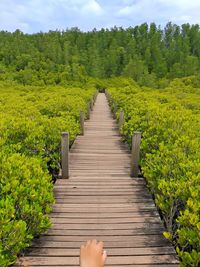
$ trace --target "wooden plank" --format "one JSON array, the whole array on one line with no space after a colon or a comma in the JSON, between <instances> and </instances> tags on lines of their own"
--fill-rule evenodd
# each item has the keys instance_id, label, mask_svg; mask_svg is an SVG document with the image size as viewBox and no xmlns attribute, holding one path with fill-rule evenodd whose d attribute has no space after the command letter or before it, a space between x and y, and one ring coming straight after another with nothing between
<instances>
[{"instance_id":1,"label":"wooden plank","mask_svg":"<svg viewBox=\"0 0 200 267\"><path fill-rule=\"evenodd\" d=\"M173 254L174 256L175 252L174 249L170 247L148 247L143 249L139 248L106 248L107 254L110 256L117 256L122 255L131 256L136 255L134 256L141 255L168 255ZM29 255L34 256L44 256L48 255L55 256L79 256L80 254L80 249L78 248L70 248L66 249L60 248L30 248L32 249L28 249Z\"/></svg>"},{"instance_id":2,"label":"wooden plank","mask_svg":"<svg viewBox=\"0 0 200 267\"><path fill-rule=\"evenodd\" d=\"M87 223L81 223L77 221L76 223L66 223L60 224L59 221L57 223L56 220L54 224L53 222L53 229L56 230L89 230L87 229L92 230L124 230L131 229L129 230L136 229L149 229L150 227L154 229L159 229L163 230L164 229L161 225L159 221L155 223L150 222L148 223L128 223L114 224L110 223L104 224L97 223L91 224L90 225Z\"/></svg>"},{"instance_id":3,"label":"wooden plank","mask_svg":"<svg viewBox=\"0 0 200 267\"><path fill-rule=\"evenodd\" d=\"M85 230L84 229L78 230L67 230L65 229L59 230L52 228L44 235L51 236L64 236L68 237L69 235L72 236L90 236L90 240L92 238L93 240L93 236L98 236L98 237L103 235L110 236L121 236L144 235L148 234L149 235L162 234L162 233L164 229L159 225L158 227L145 228L137 229L138 228L134 229L113 230L108 229L94 230L89 229Z\"/></svg>"},{"instance_id":4,"label":"wooden plank","mask_svg":"<svg viewBox=\"0 0 200 267\"><path fill-rule=\"evenodd\" d=\"M67 188L58 188L53 191L59 194L66 193L66 191L70 193L71 192L77 192L81 194L82 192L90 194L91 193L96 194L100 194L104 193L107 194L111 193L118 194L116 193L123 194L129 193L133 194L136 192L138 192L143 193L141 192L147 193L146 189L142 188L135 187L135 188L100 188L87 188L87 189L74 186L75 187Z\"/></svg>"},{"instance_id":5,"label":"wooden plank","mask_svg":"<svg viewBox=\"0 0 200 267\"><path fill-rule=\"evenodd\" d=\"M90 188L86 187L82 187L78 185L73 185L73 186L66 187L68 186L56 188L55 187L54 192L57 192L62 193L62 189L65 193L66 191L67 190L67 194L69 191L69 193L73 191L74 192L82 191L83 192L88 192L101 193L101 191L105 191L113 193L119 193L117 192L124 194L124 196L125 196L127 192L131 193L133 197L134 193L138 194L138 192L142 193L147 194L149 195L149 191L145 188L138 186L136 186L128 188L120 188L120 186L111 188L104 186L96 186L96 189L94 186ZM65 188L66 190L64 190Z\"/></svg>"},{"instance_id":6,"label":"wooden plank","mask_svg":"<svg viewBox=\"0 0 200 267\"><path fill-rule=\"evenodd\" d=\"M70 177L70 179L68 180L57 180L55 187L60 186L68 185L73 184L81 184L87 186L87 184L91 184L93 185L100 184L98 185L104 184L102 185L106 184L107 186L112 185L116 185L114 184L121 185L133 185L131 186L138 185L144 185L147 183L142 179L137 179L137 181L135 180L129 179L125 179L121 177L120 178L116 177L109 179L106 177L93 177L92 181L90 178L82 180L83 179L79 179L75 176L76 177Z\"/></svg>"},{"instance_id":7,"label":"wooden plank","mask_svg":"<svg viewBox=\"0 0 200 267\"><path fill-rule=\"evenodd\" d=\"M129 218L133 220L135 218L140 218L142 217L147 220L149 218L154 217L152 216L158 217L158 213L157 211L139 212L129 212L129 214L126 210L124 213L119 213L115 212L109 213L97 213L99 212L87 213L78 212L72 213L64 213L62 212L52 213L51 217L55 217L60 218L58 217L67 218L88 218L100 218L98 219L105 218Z\"/></svg>"},{"instance_id":8,"label":"wooden plank","mask_svg":"<svg viewBox=\"0 0 200 267\"><path fill-rule=\"evenodd\" d=\"M163 264L172 263L177 264L178 262L174 255L167 255L163 254L165 255L149 255L125 256L119 255L121 256L111 256L107 258L107 265L112 264L118 266L118 264ZM56 257L54 256L50 257L42 256L44 257L36 256L38 257L34 257L28 256L30 257L26 257L27 262L32 266L42 265L57 266L78 265L79 263L79 257Z\"/></svg>"},{"instance_id":9,"label":"wooden plank","mask_svg":"<svg viewBox=\"0 0 200 267\"><path fill-rule=\"evenodd\" d=\"M131 208L136 209L141 207L144 208L144 203L140 203L141 202L137 203L124 203L120 204L118 203L104 204L96 203L98 204L91 203L81 204L63 203L57 203L53 205L53 207L58 208L79 208L77 209L82 208L80 209L86 208L87 210L93 208L97 209L96 208L100 209L100 208L104 209L104 208L108 209L110 208L114 209L123 208ZM145 206L145 210L148 206L148 208L155 208L155 207L154 203L147 203Z\"/></svg>"},{"instance_id":10,"label":"wooden plank","mask_svg":"<svg viewBox=\"0 0 200 267\"><path fill-rule=\"evenodd\" d=\"M143 248L152 247L165 247L171 245L165 240L156 238L152 238L153 236L148 240L142 238L142 236L138 236L136 240L128 241L124 240L114 241L107 241L103 239L100 239L104 241L104 247L107 248L139 248L143 251ZM63 241L41 240L41 237L39 240L35 240L32 245L32 247L41 248L64 248L68 249L71 248L75 248L80 249L81 244L86 240L78 241L69 241L71 240Z\"/></svg>"},{"instance_id":11,"label":"wooden plank","mask_svg":"<svg viewBox=\"0 0 200 267\"><path fill-rule=\"evenodd\" d=\"M71 199L61 198L57 198L56 201L57 204L62 203L70 204L68 203L75 204L85 204L93 202L91 203L95 204L104 204L104 203L108 204L119 203L117 204L128 203L141 203L145 204L148 203L152 203L152 200L150 199L137 199L129 200L121 198L122 199L112 199L107 198L107 199L101 198L97 198L87 197L86 195L85 200L83 195L81 199L81 197L77 197L77 199Z\"/></svg>"},{"instance_id":12,"label":"wooden plank","mask_svg":"<svg viewBox=\"0 0 200 267\"><path fill-rule=\"evenodd\" d=\"M145 185L147 183L143 180L142 182L138 181L141 180L139 177L137 181L129 179L123 177L123 175L115 175L113 174L111 178L108 178L109 175L102 175L101 177L93 175L91 180L89 175L86 177L77 177L76 175L72 175L69 180L59 180L56 182L55 187L58 185L70 184L78 183L82 183L86 184L88 183L95 184L99 183L99 184L103 183L108 185L111 184L128 184L132 185L143 184ZM64 182L63 183L58 182L61 181L62 181ZM64 181L66 181L65 184Z\"/></svg>"},{"instance_id":13,"label":"wooden plank","mask_svg":"<svg viewBox=\"0 0 200 267\"><path fill-rule=\"evenodd\" d=\"M75 208L59 207L59 204L58 206L54 207L56 206L53 207L53 212L57 212L72 213L78 213L76 212L83 213L91 213L95 212L102 213L107 213L109 214L111 212L119 213L130 212L130 213L133 212L139 213L142 211L148 212L154 210L152 211L156 211L155 207L146 207L144 206L140 208L139 207L127 208L103 208L99 207L93 208L94 207L87 209L89 208L85 208L79 207Z\"/></svg>"},{"instance_id":14,"label":"wooden plank","mask_svg":"<svg viewBox=\"0 0 200 267\"><path fill-rule=\"evenodd\" d=\"M133 186L127 185L110 185L110 186L103 184L102 185L100 184L93 185L89 184L88 185L72 184L74 185L69 185L59 186L55 187L54 191L56 192L57 191L72 189L83 190L112 190L117 191L115 190L126 191L124 192L131 190L131 191L138 190L144 190L143 187L144 186L138 185Z\"/></svg>"},{"instance_id":15,"label":"wooden plank","mask_svg":"<svg viewBox=\"0 0 200 267\"><path fill-rule=\"evenodd\" d=\"M123 174L121 171L115 172L109 172L106 170L90 170L92 171L83 170L81 173L80 170L76 170L78 171L73 170L73 172L70 168L70 178L71 176L70 182L76 181L78 182L82 181L87 181L89 182L90 177L91 179L91 175L93 179L94 178L91 182L98 182L97 177L101 174L100 180L102 177L102 182L106 181L106 179L108 183L113 181L113 183L118 182L120 182L120 179L121 177L122 179L121 183L122 182L131 182L131 180L124 178L123 177L126 170L125 170ZM111 180L107 177L112 176Z\"/></svg>"},{"instance_id":16,"label":"wooden plank","mask_svg":"<svg viewBox=\"0 0 200 267\"><path fill-rule=\"evenodd\" d=\"M65 215L67 217L58 217L58 215L57 214L53 214L51 218L52 223L55 224L55 223L64 224L68 223L71 224L75 224L79 223L86 224L91 226L91 224L96 224L97 226L100 224L112 224L112 227L115 227L115 224L119 224L123 225L125 223L130 223L134 228L134 223L139 223L137 222L146 223L160 223L160 219L157 217L130 217L122 217L98 218L89 218L85 216L85 218L81 218L80 216L76 218L75 218Z\"/></svg>"},{"instance_id":17,"label":"wooden plank","mask_svg":"<svg viewBox=\"0 0 200 267\"><path fill-rule=\"evenodd\" d=\"M94 235L92 237L94 239L101 240L105 242L106 241L110 241L114 242L118 241L119 242L124 241L131 242L131 244L138 241L142 236L143 240L142 238L143 241L146 240L146 247L149 241L150 242L153 238L157 238L157 240L164 241L164 236L163 238L161 234L150 234L146 233L143 235L131 235L127 236L121 235L114 236L106 235L100 235L102 236ZM90 240L92 235L76 236L70 235L66 236L56 235L53 236L49 235L44 235L39 239L42 241L60 241L65 242L74 241L85 242L86 240ZM167 241L166 242L169 244Z\"/></svg>"},{"instance_id":18,"label":"wooden plank","mask_svg":"<svg viewBox=\"0 0 200 267\"><path fill-rule=\"evenodd\" d=\"M136 194L129 196L130 195L114 196L108 196L110 195L103 197L105 196L96 196L92 195L86 196L82 196L80 195L79 197L71 195L73 196L70 196L70 194L67 198L63 198L62 194L61 196L57 194L55 199L59 201L59 199L67 201L67 202L71 200L88 200L93 203L95 202L92 202L96 200L99 201L105 201L109 203L109 201L118 201L118 203L126 201L124 202L129 203L134 203L140 201L142 204L143 200L144 202L149 201L153 203L153 200L149 197L151 196L147 195L143 197L139 196Z\"/></svg>"}]
</instances>

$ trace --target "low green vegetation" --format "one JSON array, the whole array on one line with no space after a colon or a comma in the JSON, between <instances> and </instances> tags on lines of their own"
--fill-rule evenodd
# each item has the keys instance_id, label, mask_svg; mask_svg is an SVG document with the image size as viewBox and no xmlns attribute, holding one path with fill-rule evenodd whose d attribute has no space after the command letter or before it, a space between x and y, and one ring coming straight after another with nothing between
<instances>
[{"instance_id":1,"label":"low green vegetation","mask_svg":"<svg viewBox=\"0 0 200 267\"><path fill-rule=\"evenodd\" d=\"M115 79L114 86L108 89L112 109L116 111L116 115L119 119L119 114L120 110L124 110L125 114L125 118L123 126L121 130L125 141L131 146L131 139L134 131L142 131L141 158L140 165L148 186L154 198L167 230L163 234L167 238L175 245L178 253L182 261L181 266L199 266L200 262L200 154L200 88L193 88L193 77L190 78L178 79L170 83L165 89L157 90L145 87L140 87L134 82L123 80Z\"/></svg>"},{"instance_id":2,"label":"low green vegetation","mask_svg":"<svg viewBox=\"0 0 200 267\"><path fill-rule=\"evenodd\" d=\"M87 104L93 96L96 90L90 85L90 89L74 87L42 87L24 86L15 84L1 83L0 86L0 131L1 135L0 144L0 173L1 171L0 183L0 266L8 266L14 262L19 251L30 245L32 239L49 229L50 223L48 216L54 201L53 194L53 181L57 178L60 167L60 142L61 132L65 131L69 132L71 144L80 132L79 119L80 110L83 110L87 116Z\"/></svg>"}]
</instances>

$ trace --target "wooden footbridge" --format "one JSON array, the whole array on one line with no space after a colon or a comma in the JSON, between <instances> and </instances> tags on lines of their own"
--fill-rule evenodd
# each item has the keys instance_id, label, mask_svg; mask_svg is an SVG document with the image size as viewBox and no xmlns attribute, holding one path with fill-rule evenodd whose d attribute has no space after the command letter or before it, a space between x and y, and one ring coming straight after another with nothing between
<instances>
[{"instance_id":1,"label":"wooden footbridge","mask_svg":"<svg viewBox=\"0 0 200 267\"><path fill-rule=\"evenodd\" d=\"M85 122L85 131L84 136L78 136L70 152L69 167L70 165L70 175L69 179L59 179L55 185L55 196L56 200L51 217L53 225L48 233L35 240L31 248L29 248L22 262L26 261L29 266L63 266L70 267L79 266L79 251L80 247L86 240L91 239L102 240L108 255L106 266L120 267L141 266L153 266L172 267L179 266L174 249L162 235L164 229L156 208L150 195L147 189L143 178L130 178L130 152L121 141L116 124L109 109L105 94L98 94L94 109L91 113L90 120Z\"/></svg>"}]
</instances>

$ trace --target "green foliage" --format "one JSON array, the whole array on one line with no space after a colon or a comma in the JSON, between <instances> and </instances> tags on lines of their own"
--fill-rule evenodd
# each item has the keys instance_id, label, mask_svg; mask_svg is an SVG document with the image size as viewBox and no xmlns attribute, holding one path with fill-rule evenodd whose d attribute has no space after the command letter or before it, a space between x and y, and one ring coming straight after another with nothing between
<instances>
[{"instance_id":1,"label":"green foliage","mask_svg":"<svg viewBox=\"0 0 200 267\"><path fill-rule=\"evenodd\" d=\"M0 208L1 206L0 217L1 226L0 235L0 266L7 266L15 261L17 253L28 245L33 237L47 230L50 224L47 214L50 212L53 201L53 196L51 178L48 174L47 170L43 170L39 160L35 158L30 158L23 155L17 154L8 155L3 151L0 156L1 169L0 188Z\"/></svg>"},{"instance_id":2,"label":"green foliage","mask_svg":"<svg viewBox=\"0 0 200 267\"><path fill-rule=\"evenodd\" d=\"M200 124L200 113L199 106L200 100L199 89L192 87L193 81L193 77L173 80L166 89L156 90L148 88L140 88L134 85L121 88L109 88L110 102L111 106L117 105L117 118L121 109L125 110L125 121L122 128L122 132L126 141L131 145L131 139L134 131L142 131L141 158L140 164L143 173L147 180L148 186L154 196L156 204L161 212L166 229L164 236L172 241L177 247L177 251L182 260L182 266L198 266L200 262L200 256L199 252L200 242L200 175L200 144L199 140Z\"/></svg>"},{"instance_id":3,"label":"green foliage","mask_svg":"<svg viewBox=\"0 0 200 267\"><path fill-rule=\"evenodd\" d=\"M0 99L2 103L0 111L2 112L2 118L0 126L1 132L8 151L22 153L32 156L38 156L42 158L54 168L60 169L59 151L60 145L60 133L63 131L69 131L71 144L79 132L80 132L79 119L80 110L84 110L87 115L87 103L96 89L64 88L60 87L52 88L45 88L25 87L19 90L7 87L2 89L1 92Z\"/></svg>"},{"instance_id":4,"label":"green foliage","mask_svg":"<svg viewBox=\"0 0 200 267\"><path fill-rule=\"evenodd\" d=\"M76 136L80 132L79 119L80 110L84 110L87 116L87 104L96 91L94 85L87 85L87 89L76 87L42 87L24 86L8 83L0 83L0 152L0 226L0 266L5 267L15 262L18 253L23 249L30 245L32 239L44 232L50 227L50 221L48 215L51 210L51 206L54 201L53 194L53 187L52 178L56 180L60 167L60 142L61 132L65 131L69 132L70 138L70 144L72 144Z\"/></svg>"},{"instance_id":5,"label":"green foliage","mask_svg":"<svg viewBox=\"0 0 200 267\"><path fill-rule=\"evenodd\" d=\"M82 32L78 29L74 28L64 31L49 31L48 33L24 34L18 30L12 33L0 31L0 80L14 80L25 85L67 85L72 81L87 83L88 77L99 78L108 78L122 75L135 79L140 85L151 86L155 87L157 80L164 78L171 79L199 74L200 69L200 30L199 25L194 25L184 24L181 26L169 23L162 30L153 23L149 25L146 23L126 29L116 27L109 29L94 30L90 32Z\"/></svg>"}]
</instances>

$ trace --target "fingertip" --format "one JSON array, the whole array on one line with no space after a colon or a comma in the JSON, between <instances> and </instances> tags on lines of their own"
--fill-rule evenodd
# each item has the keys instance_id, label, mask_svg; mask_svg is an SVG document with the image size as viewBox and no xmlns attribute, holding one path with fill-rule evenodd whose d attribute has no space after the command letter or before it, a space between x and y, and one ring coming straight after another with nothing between
<instances>
[{"instance_id":1,"label":"fingertip","mask_svg":"<svg viewBox=\"0 0 200 267\"><path fill-rule=\"evenodd\" d=\"M103 249L104 243L101 241L100 240L98 244L97 244L100 249Z\"/></svg>"},{"instance_id":2,"label":"fingertip","mask_svg":"<svg viewBox=\"0 0 200 267\"><path fill-rule=\"evenodd\" d=\"M104 246L104 245L103 241L99 241L98 245L103 246Z\"/></svg>"},{"instance_id":3,"label":"fingertip","mask_svg":"<svg viewBox=\"0 0 200 267\"><path fill-rule=\"evenodd\" d=\"M92 240L87 240L86 245L86 246L90 245L91 241Z\"/></svg>"},{"instance_id":4,"label":"fingertip","mask_svg":"<svg viewBox=\"0 0 200 267\"><path fill-rule=\"evenodd\" d=\"M103 252L103 260L105 264L105 262L107 257L107 253L105 249Z\"/></svg>"},{"instance_id":5,"label":"fingertip","mask_svg":"<svg viewBox=\"0 0 200 267\"><path fill-rule=\"evenodd\" d=\"M82 250L86 247L84 245L81 245L80 249Z\"/></svg>"}]
</instances>

